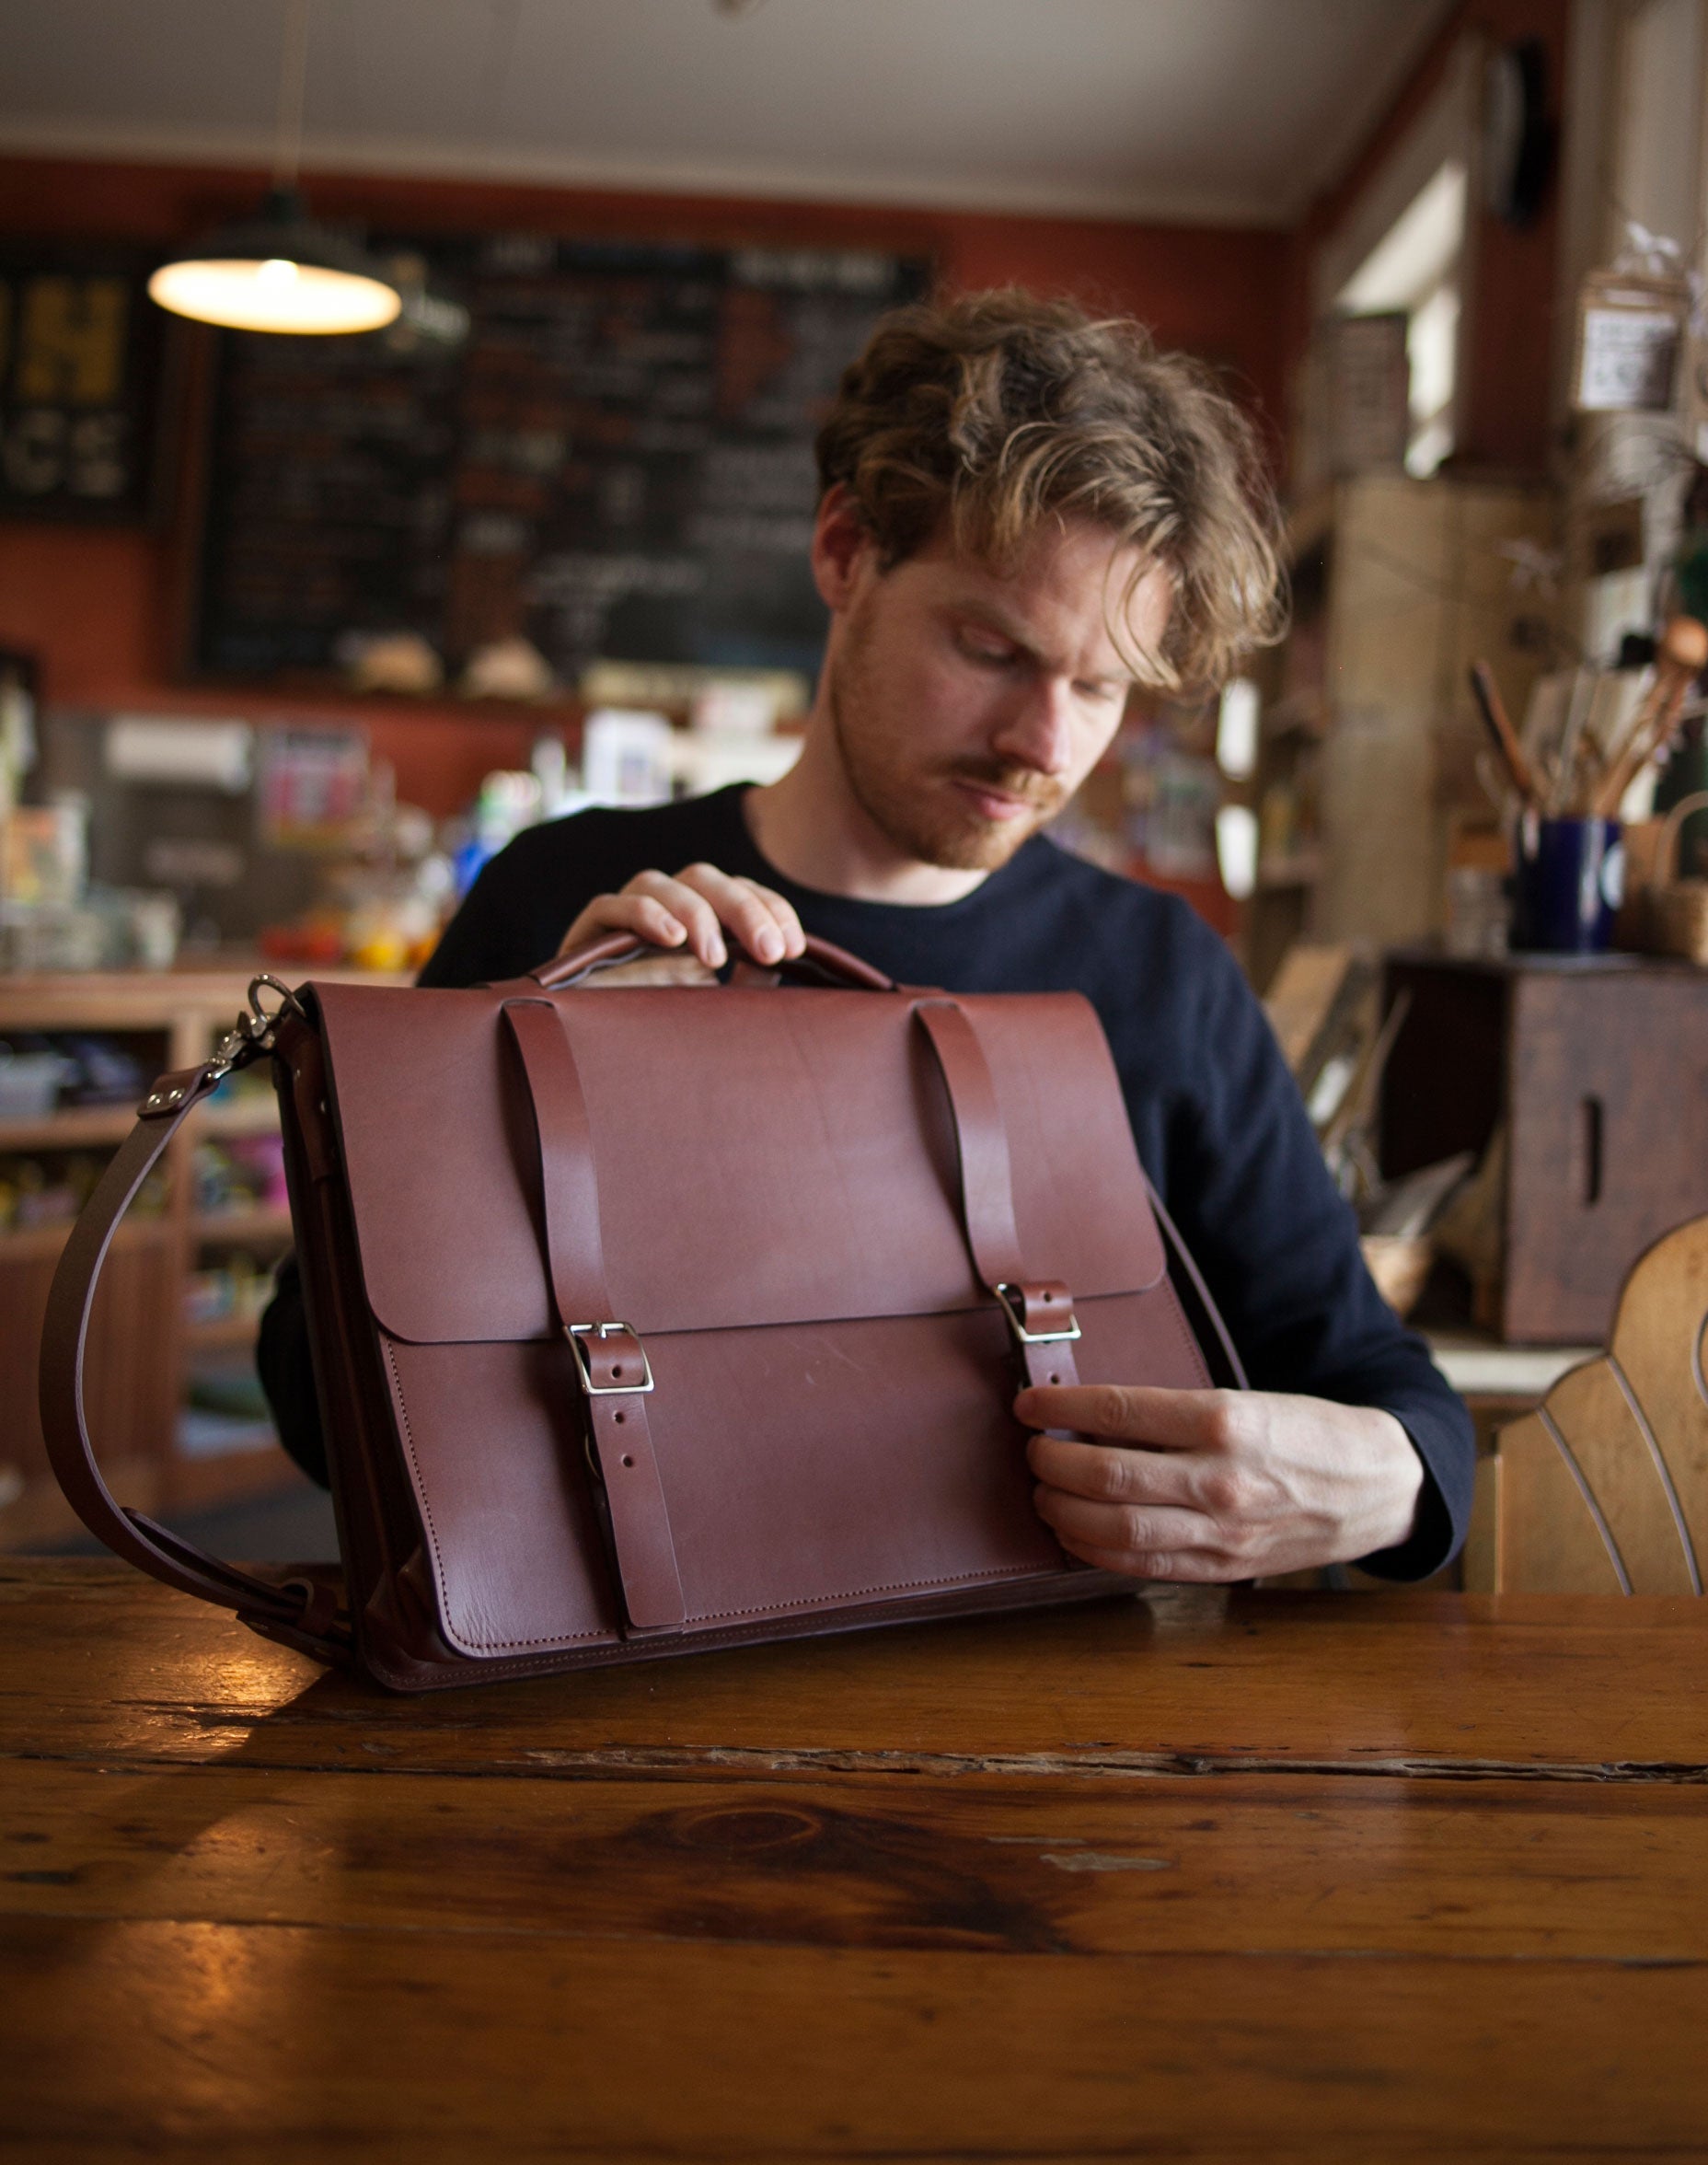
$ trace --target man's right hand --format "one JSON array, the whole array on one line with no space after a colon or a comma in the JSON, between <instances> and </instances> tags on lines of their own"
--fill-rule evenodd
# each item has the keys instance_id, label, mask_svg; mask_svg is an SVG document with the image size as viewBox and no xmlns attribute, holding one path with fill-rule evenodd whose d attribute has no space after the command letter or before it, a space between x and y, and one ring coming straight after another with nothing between
<instances>
[{"instance_id":1,"label":"man's right hand","mask_svg":"<svg viewBox=\"0 0 1708 2165\"><path fill-rule=\"evenodd\" d=\"M690 865L673 877L656 870L641 871L617 893L595 897L576 918L560 943L560 955L612 931L622 931L663 950L676 950L667 978L690 981L722 967L728 958L725 932L758 963L774 964L802 955L805 937L795 911L782 897L754 880L729 875L704 863ZM606 979L651 972L652 966L640 963L601 975Z\"/></svg>"}]
</instances>

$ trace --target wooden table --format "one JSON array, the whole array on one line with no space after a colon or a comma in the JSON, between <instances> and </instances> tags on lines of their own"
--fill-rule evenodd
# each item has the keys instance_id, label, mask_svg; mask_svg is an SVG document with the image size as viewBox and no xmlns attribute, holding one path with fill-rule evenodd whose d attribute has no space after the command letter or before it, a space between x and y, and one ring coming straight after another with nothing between
<instances>
[{"instance_id":1,"label":"wooden table","mask_svg":"<svg viewBox=\"0 0 1708 2165\"><path fill-rule=\"evenodd\" d=\"M310 1665L115 1565L9 1560L1 1566L0 2137L15 2159L366 2159L1234 2157L1275 2159L1708 2157L1708 1603L1448 1595L1179 1594L1039 1617L952 1624L414 1699L387 1698Z\"/></svg>"}]
</instances>

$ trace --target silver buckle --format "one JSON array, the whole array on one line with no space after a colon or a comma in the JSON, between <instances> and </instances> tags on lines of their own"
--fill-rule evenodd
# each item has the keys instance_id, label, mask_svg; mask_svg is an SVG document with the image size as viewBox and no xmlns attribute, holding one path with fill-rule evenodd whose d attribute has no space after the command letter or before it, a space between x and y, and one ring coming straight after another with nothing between
<instances>
[{"instance_id":1,"label":"silver buckle","mask_svg":"<svg viewBox=\"0 0 1708 2165\"><path fill-rule=\"evenodd\" d=\"M1042 1332L1028 1330L1024 1320L1025 1311L1023 1288L1011 1283L999 1283L992 1289L1002 1308L1010 1330L1017 1343L1025 1346L1078 1341L1081 1337L1080 1328L1069 1304L1068 1325L1063 1328Z\"/></svg>"},{"instance_id":2,"label":"silver buckle","mask_svg":"<svg viewBox=\"0 0 1708 2165\"><path fill-rule=\"evenodd\" d=\"M653 1392L654 1381L643 1343L631 1326L622 1322L609 1321L594 1324L572 1324L565 1326L565 1334L574 1353L583 1389L588 1396L641 1395ZM641 1381L632 1384L627 1382L602 1384L594 1381L586 1340L591 1337L602 1341L617 1337L631 1337L640 1360Z\"/></svg>"}]
</instances>

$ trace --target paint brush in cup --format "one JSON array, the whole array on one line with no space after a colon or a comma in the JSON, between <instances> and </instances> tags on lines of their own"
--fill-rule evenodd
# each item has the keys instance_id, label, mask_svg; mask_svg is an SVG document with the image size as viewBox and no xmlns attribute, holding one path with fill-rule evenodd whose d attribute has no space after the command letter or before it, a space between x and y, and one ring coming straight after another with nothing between
<instances>
[{"instance_id":1,"label":"paint brush in cup","mask_svg":"<svg viewBox=\"0 0 1708 2165\"><path fill-rule=\"evenodd\" d=\"M1487 662L1479 661L1471 666L1470 678L1472 692L1480 714L1515 788L1528 807L1541 809L1541 795L1536 778L1508 719Z\"/></svg>"}]
</instances>

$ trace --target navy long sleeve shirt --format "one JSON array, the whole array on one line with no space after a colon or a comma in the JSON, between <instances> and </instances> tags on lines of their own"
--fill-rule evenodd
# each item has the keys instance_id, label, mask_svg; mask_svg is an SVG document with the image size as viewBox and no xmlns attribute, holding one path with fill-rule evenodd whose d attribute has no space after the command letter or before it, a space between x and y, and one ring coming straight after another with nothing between
<instances>
[{"instance_id":1,"label":"navy long sleeve shirt","mask_svg":"<svg viewBox=\"0 0 1708 2165\"><path fill-rule=\"evenodd\" d=\"M1224 944L1183 901L1098 870L1037 836L963 900L929 907L848 899L795 885L767 863L748 835L740 786L643 812L591 811L526 830L484 869L421 976L423 986L461 986L516 977L550 957L584 904L650 867L674 873L697 861L761 881L787 897L808 932L841 945L900 981L969 992L1079 990L1096 1007L1113 1050L1139 1155L1201 1268L1255 1386L1388 1409L1405 1428L1426 1469L1416 1528L1403 1546L1361 1561L1365 1569L1403 1580L1437 1570L1462 1542L1471 1499L1473 1444L1469 1417L1415 1337L1402 1326L1377 1291L1361 1259L1355 1216L1331 1183L1303 1106L1262 1010ZM294 1289L285 1281L262 1340L262 1369L285 1441L311 1468L324 1463L306 1377L306 1341Z\"/></svg>"}]
</instances>

